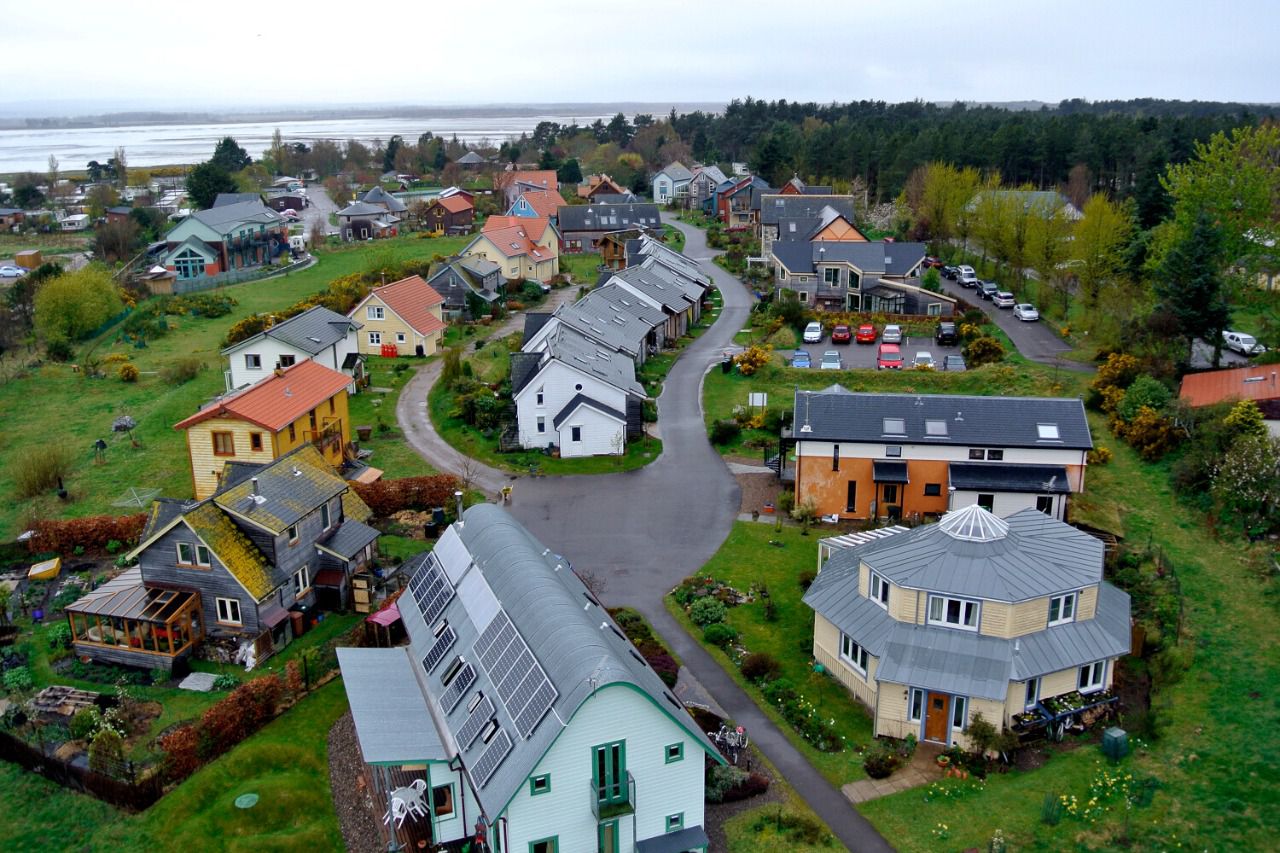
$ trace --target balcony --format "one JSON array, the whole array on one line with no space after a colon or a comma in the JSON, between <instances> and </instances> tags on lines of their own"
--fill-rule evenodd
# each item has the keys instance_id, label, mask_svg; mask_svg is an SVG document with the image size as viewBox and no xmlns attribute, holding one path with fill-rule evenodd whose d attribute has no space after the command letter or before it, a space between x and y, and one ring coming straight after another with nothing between
<instances>
[{"instance_id":1,"label":"balcony","mask_svg":"<svg viewBox=\"0 0 1280 853\"><path fill-rule=\"evenodd\" d=\"M618 782L610 784L599 784L594 781L589 782L590 801L593 813L597 821L609 820L624 815L633 814L635 810L635 785L633 775L628 771L625 782Z\"/></svg>"}]
</instances>

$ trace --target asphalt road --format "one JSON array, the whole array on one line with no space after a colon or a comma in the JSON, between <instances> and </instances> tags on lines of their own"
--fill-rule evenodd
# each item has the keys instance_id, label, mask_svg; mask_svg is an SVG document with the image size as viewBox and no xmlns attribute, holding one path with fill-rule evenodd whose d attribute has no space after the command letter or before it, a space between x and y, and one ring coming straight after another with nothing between
<instances>
[{"instance_id":1,"label":"asphalt road","mask_svg":"<svg viewBox=\"0 0 1280 853\"><path fill-rule=\"evenodd\" d=\"M320 223L326 234L337 234L340 230L335 226L331 225L328 218L330 214L336 212L338 208L321 184L313 183L306 187L308 205L304 210L299 212L302 217L305 233L310 236L315 223Z\"/></svg>"}]
</instances>

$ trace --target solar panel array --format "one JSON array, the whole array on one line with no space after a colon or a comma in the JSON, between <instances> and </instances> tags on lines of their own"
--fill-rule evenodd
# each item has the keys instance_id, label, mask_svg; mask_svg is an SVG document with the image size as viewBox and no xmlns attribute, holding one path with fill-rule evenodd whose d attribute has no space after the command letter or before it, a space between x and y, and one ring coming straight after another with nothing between
<instances>
[{"instance_id":1,"label":"solar panel array","mask_svg":"<svg viewBox=\"0 0 1280 853\"><path fill-rule=\"evenodd\" d=\"M500 611L481 634L474 647L476 653L498 692L499 696L520 733L527 738L549 710L558 693L523 639L516 631L505 611Z\"/></svg>"},{"instance_id":2,"label":"solar panel array","mask_svg":"<svg viewBox=\"0 0 1280 853\"><path fill-rule=\"evenodd\" d=\"M476 674L474 667L470 664L466 664L458 671L453 680L441 696L441 702L445 709L446 713L451 713L461 700L466 690L475 682Z\"/></svg>"},{"instance_id":3,"label":"solar panel array","mask_svg":"<svg viewBox=\"0 0 1280 853\"><path fill-rule=\"evenodd\" d=\"M435 668L443 658L445 654L455 643L457 636L452 626L448 626L435 641L423 659L422 664L425 671L430 672Z\"/></svg>"},{"instance_id":4,"label":"solar panel array","mask_svg":"<svg viewBox=\"0 0 1280 853\"><path fill-rule=\"evenodd\" d=\"M409 589L422 614L423 621L430 624L438 617L452 597L454 591L435 557L428 556L409 583Z\"/></svg>"},{"instance_id":5,"label":"solar panel array","mask_svg":"<svg viewBox=\"0 0 1280 853\"><path fill-rule=\"evenodd\" d=\"M471 775L481 787L485 786L512 748L512 740L505 730L500 729L472 769Z\"/></svg>"},{"instance_id":6,"label":"solar panel array","mask_svg":"<svg viewBox=\"0 0 1280 853\"><path fill-rule=\"evenodd\" d=\"M458 741L462 749L469 749L484 727L492 719L495 709L493 702L487 697L482 697L478 706L472 711L470 716L458 732Z\"/></svg>"}]
</instances>

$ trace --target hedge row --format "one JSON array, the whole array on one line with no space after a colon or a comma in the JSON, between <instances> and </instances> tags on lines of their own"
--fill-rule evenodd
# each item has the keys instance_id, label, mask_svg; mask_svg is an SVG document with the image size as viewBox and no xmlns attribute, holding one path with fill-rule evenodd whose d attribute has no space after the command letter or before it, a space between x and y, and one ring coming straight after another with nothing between
<instances>
[{"instance_id":1,"label":"hedge row","mask_svg":"<svg viewBox=\"0 0 1280 853\"><path fill-rule=\"evenodd\" d=\"M71 554L78 548L88 551L103 551L113 541L125 545L136 543L142 532L148 517L144 512L125 516L100 515L63 520L42 520L35 523L34 534L27 542L29 550L34 553L54 552L65 555Z\"/></svg>"},{"instance_id":2,"label":"hedge row","mask_svg":"<svg viewBox=\"0 0 1280 853\"><path fill-rule=\"evenodd\" d=\"M160 738L159 745L165 754L165 775L170 782L180 782L201 766L234 746L258 730L274 717L286 686L278 675L265 675L247 682L206 710L198 722L182 725Z\"/></svg>"},{"instance_id":3,"label":"hedge row","mask_svg":"<svg viewBox=\"0 0 1280 853\"><path fill-rule=\"evenodd\" d=\"M369 484L351 483L353 490L370 508L376 516L386 517L403 510L426 510L438 507L452 507L454 491L460 487L459 479L449 474L435 475L382 480Z\"/></svg>"}]
</instances>

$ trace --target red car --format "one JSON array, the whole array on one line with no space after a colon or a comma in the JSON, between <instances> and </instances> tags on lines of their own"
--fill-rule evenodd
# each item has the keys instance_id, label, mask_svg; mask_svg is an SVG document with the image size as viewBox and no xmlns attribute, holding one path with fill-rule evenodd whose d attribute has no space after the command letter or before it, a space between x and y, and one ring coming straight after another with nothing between
<instances>
[{"instance_id":1,"label":"red car","mask_svg":"<svg viewBox=\"0 0 1280 853\"><path fill-rule=\"evenodd\" d=\"M940 268L945 265L942 260L933 256L926 256L922 263L922 267L926 269L931 268Z\"/></svg>"},{"instance_id":2,"label":"red car","mask_svg":"<svg viewBox=\"0 0 1280 853\"><path fill-rule=\"evenodd\" d=\"M863 324L858 327L856 334L856 342L860 344L873 344L876 342L878 333L874 325L870 324Z\"/></svg>"},{"instance_id":3,"label":"red car","mask_svg":"<svg viewBox=\"0 0 1280 853\"><path fill-rule=\"evenodd\" d=\"M903 358L898 344L880 344L877 360L877 369L893 369L898 370L902 369L903 363Z\"/></svg>"},{"instance_id":4,"label":"red car","mask_svg":"<svg viewBox=\"0 0 1280 853\"><path fill-rule=\"evenodd\" d=\"M831 343L849 343L852 337L852 334L849 326L844 324L839 324L834 327L831 336Z\"/></svg>"}]
</instances>

